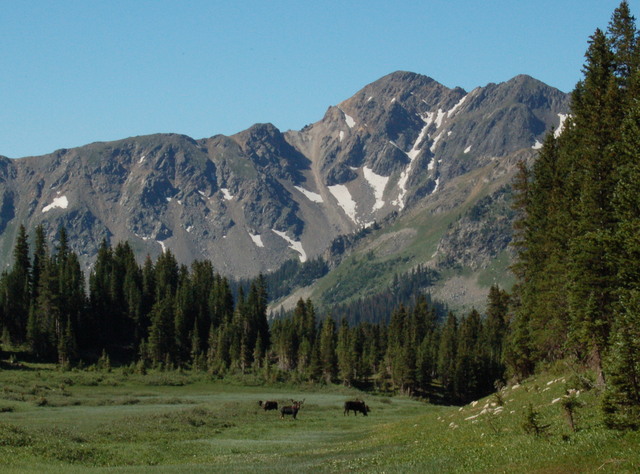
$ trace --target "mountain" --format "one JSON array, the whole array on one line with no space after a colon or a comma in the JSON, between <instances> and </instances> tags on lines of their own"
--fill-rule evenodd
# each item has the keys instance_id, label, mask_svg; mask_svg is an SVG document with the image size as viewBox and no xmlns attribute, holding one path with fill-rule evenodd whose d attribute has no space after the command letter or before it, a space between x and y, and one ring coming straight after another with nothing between
<instances>
[{"instance_id":1,"label":"mountain","mask_svg":"<svg viewBox=\"0 0 640 474\"><path fill-rule=\"evenodd\" d=\"M236 277L248 277L275 269L291 258L302 261L321 256L332 259L337 271L349 254L365 251L390 268L403 269L420 263L445 268L485 268L504 251L509 240L508 183L518 159L531 160L547 132L561 127L568 110L569 96L526 75L469 91L448 88L428 77L408 72L394 72L366 86L350 98L328 109L322 119L297 131L282 132L270 124L258 124L232 136L219 135L197 140L182 135L159 134L60 150L48 155L11 160L0 156L0 246L4 266L11 262L11 251L20 223L31 230L41 223L51 239L61 225L66 227L71 245L89 270L103 238L114 243L127 239L141 258L170 249L182 263L208 258L221 273ZM345 238L376 223L365 239Z\"/></svg>"}]
</instances>

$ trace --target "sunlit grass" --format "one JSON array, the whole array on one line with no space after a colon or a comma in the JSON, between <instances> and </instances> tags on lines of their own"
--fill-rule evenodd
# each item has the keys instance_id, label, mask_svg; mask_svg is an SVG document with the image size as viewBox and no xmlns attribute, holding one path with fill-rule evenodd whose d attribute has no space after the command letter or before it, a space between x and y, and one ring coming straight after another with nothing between
<instances>
[{"instance_id":1,"label":"sunlit grass","mask_svg":"<svg viewBox=\"0 0 640 474\"><path fill-rule=\"evenodd\" d=\"M637 472L640 467L639 433L618 433L604 428L599 416L597 391L578 387L576 380L561 374L542 376L463 407L434 406L410 398L374 396L337 386L246 386L237 381L212 381L204 374L157 373L144 376L115 371L111 373L85 372L60 372L45 367L33 371L0 371L0 411L0 471L5 472L62 472L113 471L140 472L153 467L163 472L347 472L591 472ZM297 420L261 410L257 401L269 399L281 401L306 400ZM576 432L571 431L559 400L572 388L579 389L582 406L576 410ZM522 427L528 404L540 413L540 422L550 426L541 438L526 434ZM366 399L372 410L369 416L343 416L342 402L355 396Z\"/></svg>"}]
</instances>

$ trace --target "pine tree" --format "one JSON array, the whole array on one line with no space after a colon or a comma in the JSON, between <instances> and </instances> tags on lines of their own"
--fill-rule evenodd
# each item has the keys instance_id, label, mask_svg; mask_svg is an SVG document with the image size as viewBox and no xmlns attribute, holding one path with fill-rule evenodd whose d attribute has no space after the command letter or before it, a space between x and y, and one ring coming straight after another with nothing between
<instances>
[{"instance_id":1,"label":"pine tree","mask_svg":"<svg viewBox=\"0 0 640 474\"><path fill-rule=\"evenodd\" d=\"M142 269L142 315L148 315L156 300L156 296L157 292L156 287L156 283L155 266L149 255L147 255ZM149 325L144 321L140 321L141 329Z\"/></svg>"},{"instance_id":2,"label":"pine tree","mask_svg":"<svg viewBox=\"0 0 640 474\"><path fill-rule=\"evenodd\" d=\"M299 372L304 372L309 365L312 348L305 327L307 308L306 303L301 297L297 303L292 318L292 350L295 351L296 367Z\"/></svg>"},{"instance_id":3,"label":"pine tree","mask_svg":"<svg viewBox=\"0 0 640 474\"><path fill-rule=\"evenodd\" d=\"M308 375L315 348L316 330L316 319L314 306L311 300L305 300L301 298L297 303L292 316L292 323L290 338L291 349L295 354L295 362L298 372Z\"/></svg>"},{"instance_id":4,"label":"pine tree","mask_svg":"<svg viewBox=\"0 0 640 474\"><path fill-rule=\"evenodd\" d=\"M442 329L438 354L438 373L445 393L448 397L453 398L455 394L454 385L454 381L457 356L458 324L456 316L450 311Z\"/></svg>"},{"instance_id":5,"label":"pine tree","mask_svg":"<svg viewBox=\"0 0 640 474\"><path fill-rule=\"evenodd\" d=\"M482 381L486 379L483 369L483 361L481 360L479 346L479 336L482 331L482 323L479 313L474 309L462 321L459 328L456 355L453 378L453 386L455 397L461 401L468 401L482 394Z\"/></svg>"},{"instance_id":6,"label":"pine tree","mask_svg":"<svg viewBox=\"0 0 640 474\"><path fill-rule=\"evenodd\" d=\"M149 329L149 335L147 347L147 352L150 359L155 365L161 365L168 360L172 362L176 360L174 320L174 298L170 295L166 295L154 304L151 313L151 325Z\"/></svg>"},{"instance_id":7,"label":"pine tree","mask_svg":"<svg viewBox=\"0 0 640 474\"><path fill-rule=\"evenodd\" d=\"M335 323L332 317L327 316L323 321L320 337L319 347L321 372L323 378L326 383L331 383L336 377L337 362L335 349L336 347L336 342Z\"/></svg>"},{"instance_id":8,"label":"pine tree","mask_svg":"<svg viewBox=\"0 0 640 474\"><path fill-rule=\"evenodd\" d=\"M520 282L528 280L529 272L529 267L531 260L528 247L532 242L530 235L530 227L527 214L530 204L530 187L531 173L524 161L517 162L517 169L512 186L514 193L512 208L515 212L515 216L513 226L513 236L512 245L515 249L517 254L517 258L511 268L516 277Z\"/></svg>"},{"instance_id":9,"label":"pine tree","mask_svg":"<svg viewBox=\"0 0 640 474\"><path fill-rule=\"evenodd\" d=\"M619 82L621 88L626 89L629 85L632 78L638 71L640 64L640 52L638 48L638 35L635 24L635 18L631 13L627 0L621 2L619 6L613 13L607 32L612 48L615 67L614 73Z\"/></svg>"},{"instance_id":10,"label":"pine tree","mask_svg":"<svg viewBox=\"0 0 640 474\"><path fill-rule=\"evenodd\" d=\"M193 291L193 300L195 315L194 325L198 327L198 335L206 335L209 328L213 320L212 310L210 306L210 296L213 290L215 282L215 275L211 261L204 261L194 261L191 266L191 275ZM206 352L206 339L200 336L197 342L200 351Z\"/></svg>"},{"instance_id":11,"label":"pine tree","mask_svg":"<svg viewBox=\"0 0 640 474\"><path fill-rule=\"evenodd\" d=\"M268 297L265 278L261 273L251 285L249 295L247 301L247 326L245 331L247 340L249 355L249 362L252 362L254 347L259 336L265 349L268 348L270 343L269 336L269 327L267 319L267 315ZM260 360L264 356L264 352L260 354Z\"/></svg>"},{"instance_id":12,"label":"pine tree","mask_svg":"<svg viewBox=\"0 0 640 474\"><path fill-rule=\"evenodd\" d=\"M8 329L11 340L16 343L20 343L24 341L26 337L28 316L31 300L31 280L28 237L25 227L20 225L13 252L14 262L10 272L4 276L4 293L1 297L2 307L2 312L5 316L4 326Z\"/></svg>"},{"instance_id":13,"label":"pine tree","mask_svg":"<svg viewBox=\"0 0 640 474\"><path fill-rule=\"evenodd\" d=\"M104 238L99 248L95 264L89 278L89 320L85 321L85 330L87 334L87 339L86 349L93 351L96 358L115 339L118 315L113 313L112 308L116 307L112 293L112 276L114 264L112 248Z\"/></svg>"},{"instance_id":14,"label":"pine tree","mask_svg":"<svg viewBox=\"0 0 640 474\"><path fill-rule=\"evenodd\" d=\"M509 307L509 301L510 297L506 291L501 289L496 285L492 285L489 291L485 323L483 326L483 332L481 336L481 343L482 349L486 358L486 375L487 381L491 384L489 388L493 387L493 382L503 378L505 369L503 362L503 350L507 327L507 319Z\"/></svg>"},{"instance_id":15,"label":"pine tree","mask_svg":"<svg viewBox=\"0 0 640 474\"><path fill-rule=\"evenodd\" d=\"M61 367L68 368L74 362L77 357L77 347L75 333L70 317L68 317L58 342L57 353L58 351L58 362Z\"/></svg>"},{"instance_id":16,"label":"pine tree","mask_svg":"<svg viewBox=\"0 0 640 474\"><path fill-rule=\"evenodd\" d=\"M226 322L230 322L234 312L234 308L235 304L228 280L218 274L215 276L214 285L209 298L209 306L211 314L211 322L216 326L220 325Z\"/></svg>"},{"instance_id":17,"label":"pine tree","mask_svg":"<svg viewBox=\"0 0 640 474\"><path fill-rule=\"evenodd\" d=\"M154 269L155 288L156 292L155 299L159 300L163 298L174 296L178 285L179 277L179 267L176 258L170 250L165 250L158 258L155 264Z\"/></svg>"},{"instance_id":18,"label":"pine tree","mask_svg":"<svg viewBox=\"0 0 640 474\"><path fill-rule=\"evenodd\" d=\"M57 342L62 329L62 322L59 300L57 275L55 266L51 258L44 263L44 267L39 279L38 296L30 313L28 333L27 337L31 352L37 357L43 360L56 361Z\"/></svg>"},{"instance_id":19,"label":"pine tree","mask_svg":"<svg viewBox=\"0 0 640 474\"><path fill-rule=\"evenodd\" d=\"M49 252L44 229L42 225L38 225L35 230L35 238L32 271L32 284L31 288L32 292L32 302L37 299L40 280L40 276L49 257Z\"/></svg>"},{"instance_id":20,"label":"pine tree","mask_svg":"<svg viewBox=\"0 0 640 474\"><path fill-rule=\"evenodd\" d=\"M438 343L437 334L435 330L427 334L426 334L417 349L416 356L416 386L424 393L428 391L437 369L437 347Z\"/></svg>"},{"instance_id":21,"label":"pine tree","mask_svg":"<svg viewBox=\"0 0 640 474\"><path fill-rule=\"evenodd\" d=\"M351 386L355 380L356 364L356 355L354 351L352 334L347 321L343 318L339 327L337 336L336 353L338 368L338 376L343 384L347 386Z\"/></svg>"},{"instance_id":22,"label":"pine tree","mask_svg":"<svg viewBox=\"0 0 640 474\"><path fill-rule=\"evenodd\" d=\"M437 334L438 320L436 312L434 308L430 307L424 295L419 295L413 310L409 329L412 341L412 347L415 352L415 383L418 388L424 391L428 389L436 371L437 357Z\"/></svg>"},{"instance_id":23,"label":"pine tree","mask_svg":"<svg viewBox=\"0 0 640 474\"><path fill-rule=\"evenodd\" d=\"M180 266L178 286L176 292L175 303L174 329L176 353L179 363L183 364L187 362L190 356L192 341L190 330L194 326L196 317L195 301L193 289L189 272L186 266Z\"/></svg>"},{"instance_id":24,"label":"pine tree","mask_svg":"<svg viewBox=\"0 0 640 474\"><path fill-rule=\"evenodd\" d=\"M591 39L584 70L585 78L578 87L580 100L572 102L572 111L575 116L575 126L573 130L578 140L574 152L580 168L577 178L581 184L578 204L577 235L569 244L569 277L572 282L569 291L569 304L571 319L570 329L573 341L588 352L599 373L599 380L603 384L602 360L610 330L615 287L615 271L608 256L611 251L611 234L615 223L612 205L612 192L615 187L617 156L613 145L619 137L622 116L620 94L616 84L614 56L604 34L598 29Z\"/></svg>"},{"instance_id":25,"label":"pine tree","mask_svg":"<svg viewBox=\"0 0 640 474\"><path fill-rule=\"evenodd\" d=\"M613 428L630 428L637 429L640 425L640 339L638 314L640 314L640 153L640 107L634 102L629 108L622 129L622 137L619 147L623 162L619 170L619 178L614 197L615 214L619 222L615 232L615 245L616 251L614 264L617 269L617 293L620 303L617 309L611 333L609 354L605 359L604 369L608 376L607 390L603 406L606 424Z\"/></svg>"},{"instance_id":26,"label":"pine tree","mask_svg":"<svg viewBox=\"0 0 640 474\"><path fill-rule=\"evenodd\" d=\"M606 366L609 377L606 394L603 403L606 424L610 427L620 429L640 429L640 290L631 290L625 296L622 303L620 312L617 316L612 339L611 349L606 360Z\"/></svg>"},{"instance_id":27,"label":"pine tree","mask_svg":"<svg viewBox=\"0 0 640 474\"><path fill-rule=\"evenodd\" d=\"M538 349L538 354L547 360L563 357L564 339L569 321L567 295L567 266L568 240L573 230L567 225L576 218L566 212L573 207L569 203L573 197L562 183L566 179L568 172L565 157L561 151L562 137L556 141L554 134L550 132L532 169L527 214L528 237L527 241L528 263L527 287L520 294L520 312L527 312L533 343Z\"/></svg>"}]
</instances>

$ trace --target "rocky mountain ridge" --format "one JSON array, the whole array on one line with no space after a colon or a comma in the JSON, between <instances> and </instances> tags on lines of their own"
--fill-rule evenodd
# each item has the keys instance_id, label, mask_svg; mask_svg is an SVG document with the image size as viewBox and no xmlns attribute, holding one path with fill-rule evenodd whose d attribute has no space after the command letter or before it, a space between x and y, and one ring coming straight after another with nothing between
<instances>
[{"instance_id":1,"label":"rocky mountain ridge","mask_svg":"<svg viewBox=\"0 0 640 474\"><path fill-rule=\"evenodd\" d=\"M141 258L170 249L182 263L205 258L211 260L219 272L236 277L246 277L273 270L292 257L303 261L323 254L338 236L350 234L394 214L402 216L428 208L430 215L460 213L463 205L483 193L458 185L488 167L500 168L500 176L510 175L516 157L530 159L549 129L561 127L568 110L568 95L525 75L500 84L491 84L467 92L459 88L450 89L423 75L398 71L369 84L350 98L329 108L322 119L298 131L281 132L271 124L257 124L232 136L219 135L197 140L182 135L158 134L56 151L48 155L12 160L0 157L0 245L4 264L10 264L12 247L19 224L30 230L41 223L51 238L60 226L66 227L71 245L89 269L103 238L115 242L127 239Z\"/></svg>"}]
</instances>

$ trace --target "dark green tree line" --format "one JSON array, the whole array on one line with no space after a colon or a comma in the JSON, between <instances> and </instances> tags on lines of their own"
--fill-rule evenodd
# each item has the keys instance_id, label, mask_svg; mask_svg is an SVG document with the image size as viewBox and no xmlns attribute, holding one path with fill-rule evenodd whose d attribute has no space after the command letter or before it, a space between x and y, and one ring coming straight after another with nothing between
<instances>
[{"instance_id":1,"label":"dark green tree line","mask_svg":"<svg viewBox=\"0 0 640 474\"><path fill-rule=\"evenodd\" d=\"M118 243L114 249L105 240L101 245L87 285L76 254L70 249L65 230L61 229L51 252L40 227L36 232L34 251L30 252L26 230L20 230L14 249L15 265L0 277L0 320L9 343L26 345L36 359L58 363L62 366L108 360L143 367L181 367L206 371L217 376L235 373L263 374L268 381L278 377L300 382L308 381L370 387L428 396L443 386L445 400L464 401L491 390L494 380L502 377L501 359L508 295L496 287L491 289L486 319L475 310L459 321L452 313L444 324L439 320L437 308L423 295L414 296L414 306L397 305L387 322L350 324L345 317L338 324L330 315L320 319L311 300L299 300L290 317L267 321L268 292L265 278L261 275L251 282L246 292L241 284L234 300L231 282L215 272L210 261L194 261L190 267L179 264L171 251L164 251L154 263L149 257L139 266L128 243Z\"/></svg>"},{"instance_id":2,"label":"dark green tree line","mask_svg":"<svg viewBox=\"0 0 640 474\"><path fill-rule=\"evenodd\" d=\"M616 406L640 424L637 407L640 397L635 379L638 370L637 333L634 329L637 319L636 293L640 288L638 232L640 178L639 170L640 118L637 105L640 98L640 50L635 20L624 0L613 14L607 30L596 30L589 40L582 80L578 82L571 98L571 114L560 136L549 135L532 169L521 168L515 183L517 220L515 229L518 260L514 266L518 282L514 290L513 305L515 316L510 325L505 359L512 374L520 376L530 375L537 363L571 356L595 369L599 385L609 391L608 412L618 425L622 424ZM628 373L633 381L629 384L621 382L621 373ZM635 404L636 411L624 408Z\"/></svg>"}]
</instances>

